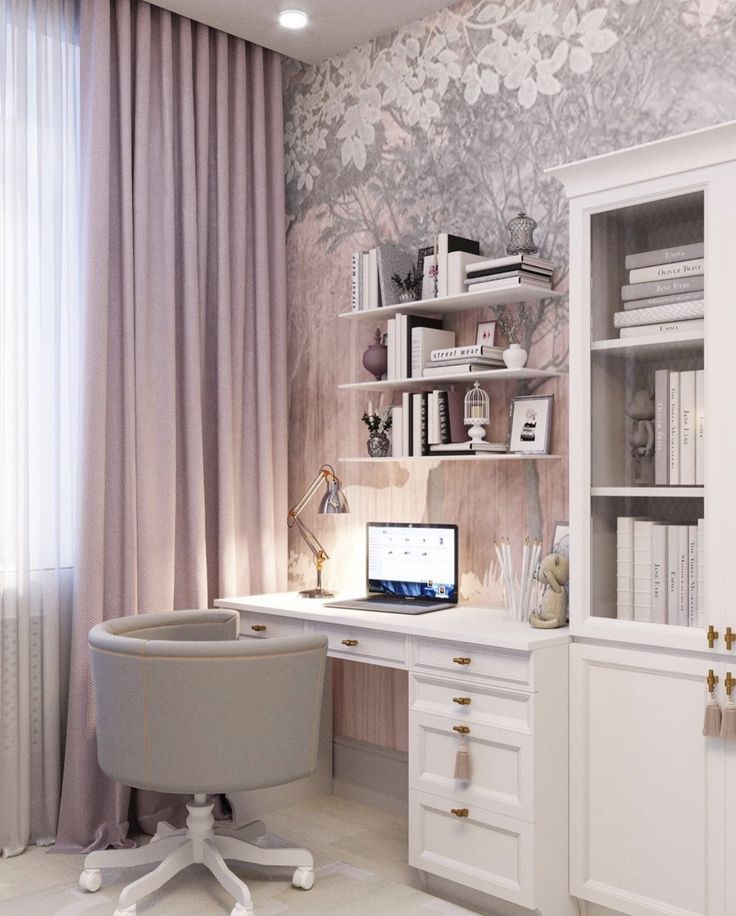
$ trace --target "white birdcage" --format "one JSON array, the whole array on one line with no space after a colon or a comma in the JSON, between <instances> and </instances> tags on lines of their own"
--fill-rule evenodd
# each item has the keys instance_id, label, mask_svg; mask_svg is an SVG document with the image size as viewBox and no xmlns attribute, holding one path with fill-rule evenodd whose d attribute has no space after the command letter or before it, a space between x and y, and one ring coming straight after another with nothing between
<instances>
[{"instance_id":1,"label":"white birdcage","mask_svg":"<svg viewBox=\"0 0 736 916\"><path fill-rule=\"evenodd\" d=\"M480 387L478 380L467 393L464 399L464 424L470 427L468 433L471 441L480 442L485 436L485 427L490 423L490 403L488 394Z\"/></svg>"}]
</instances>

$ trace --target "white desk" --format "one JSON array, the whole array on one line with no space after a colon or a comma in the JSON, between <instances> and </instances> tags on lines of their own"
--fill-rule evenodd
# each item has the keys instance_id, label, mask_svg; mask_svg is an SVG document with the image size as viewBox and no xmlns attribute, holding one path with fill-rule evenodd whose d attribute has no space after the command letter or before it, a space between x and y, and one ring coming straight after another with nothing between
<instances>
[{"instance_id":1,"label":"white desk","mask_svg":"<svg viewBox=\"0 0 736 916\"><path fill-rule=\"evenodd\" d=\"M579 910L568 894L568 630L545 631L502 620L499 610L467 605L423 615L412 616L324 607L322 601L285 593L216 600L215 605L241 611L241 634L264 637L323 631L328 637L329 656L409 670L409 861L412 866L549 916L570 916ZM456 730L466 728L473 775L467 784L454 779L455 755L462 739Z\"/></svg>"}]
</instances>

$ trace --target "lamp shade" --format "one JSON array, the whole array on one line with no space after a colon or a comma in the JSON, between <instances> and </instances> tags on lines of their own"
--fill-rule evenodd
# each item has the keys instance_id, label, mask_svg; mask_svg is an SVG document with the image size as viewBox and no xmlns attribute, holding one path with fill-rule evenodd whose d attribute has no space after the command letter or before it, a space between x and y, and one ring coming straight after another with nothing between
<instances>
[{"instance_id":1,"label":"lamp shade","mask_svg":"<svg viewBox=\"0 0 736 916\"><path fill-rule=\"evenodd\" d=\"M333 477L327 481L327 490L320 503L318 512L321 514L345 514L350 512L349 506L344 493L341 487L340 481L337 477Z\"/></svg>"}]
</instances>

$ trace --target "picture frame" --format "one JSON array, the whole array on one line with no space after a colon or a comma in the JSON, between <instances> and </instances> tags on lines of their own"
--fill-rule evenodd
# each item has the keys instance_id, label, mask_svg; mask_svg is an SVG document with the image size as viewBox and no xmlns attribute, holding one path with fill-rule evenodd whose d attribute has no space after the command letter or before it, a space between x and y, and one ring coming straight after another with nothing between
<instances>
[{"instance_id":1,"label":"picture frame","mask_svg":"<svg viewBox=\"0 0 736 916\"><path fill-rule=\"evenodd\" d=\"M570 553L569 530L569 521L555 521L552 540L550 547L550 553L559 553L569 557Z\"/></svg>"},{"instance_id":2,"label":"picture frame","mask_svg":"<svg viewBox=\"0 0 736 916\"><path fill-rule=\"evenodd\" d=\"M478 321L476 329L476 345L494 346L496 337L496 327L497 323L494 319L493 321Z\"/></svg>"},{"instance_id":3,"label":"picture frame","mask_svg":"<svg viewBox=\"0 0 736 916\"><path fill-rule=\"evenodd\" d=\"M421 300L437 298L436 263L437 258L434 245L418 248L417 271L422 275Z\"/></svg>"},{"instance_id":4,"label":"picture frame","mask_svg":"<svg viewBox=\"0 0 736 916\"><path fill-rule=\"evenodd\" d=\"M550 441L554 395L527 395L513 398L510 405L507 444L507 451L511 453L524 454L547 454Z\"/></svg>"}]
</instances>

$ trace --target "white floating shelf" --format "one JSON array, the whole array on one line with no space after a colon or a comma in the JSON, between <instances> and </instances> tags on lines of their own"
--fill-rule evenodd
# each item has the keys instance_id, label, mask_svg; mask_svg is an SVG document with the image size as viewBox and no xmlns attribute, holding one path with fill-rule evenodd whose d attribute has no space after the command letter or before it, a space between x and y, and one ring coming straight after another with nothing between
<instances>
[{"instance_id":1,"label":"white floating shelf","mask_svg":"<svg viewBox=\"0 0 736 916\"><path fill-rule=\"evenodd\" d=\"M704 486L634 486L632 487L591 487L591 496L635 497L700 498L704 497Z\"/></svg>"},{"instance_id":2,"label":"white floating shelf","mask_svg":"<svg viewBox=\"0 0 736 916\"><path fill-rule=\"evenodd\" d=\"M440 376L347 383L339 384L339 388L345 390L370 391L378 392L385 391L400 391L433 389L444 386L448 383L470 383L476 380L483 382L503 382L522 379L543 378L551 378L559 376L560 372L526 368L520 369L512 369L504 368L482 371L475 373L450 373Z\"/></svg>"},{"instance_id":3,"label":"white floating shelf","mask_svg":"<svg viewBox=\"0 0 736 916\"><path fill-rule=\"evenodd\" d=\"M457 295L415 301L372 309L358 310L340 313L338 317L349 319L369 319L374 321L389 318L397 314L417 314L446 313L498 305L512 304L520 302L558 297L563 294L551 290L540 288L534 285L510 284L489 290L468 292Z\"/></svg>"},{"instance_id":4,"label":"white floating shelf","mask_svg":"<svg viewBox=\"0 0 736 916\"><path fill-rule=\"evenodd\" d=\"M704 337L703 332L692 333L687 331L673 334L595 341L591 343L591 351L596 352L604 352L612 356L617 355L624 356L632 354L641 355L653 355L669 350L691 349L702 348L704 344Z\"/></svg>"},{"instance_id":5,"label":"white floating shelf","mask_svg":"<svg viewBox=\"0 0 736 916\"><path fill-rule=\"evenodd\" d=\"M550 454L540 455L534 455L510 453L474 453L459 455L440 455L374 458L368 457L342 457L337 460L344 463L372 463L370 464L393 462L397 463L412 462L443 461L472 461L477 463L491 461L533 460L558 459L563 456Z\"/></svg>"}]
</instances>

